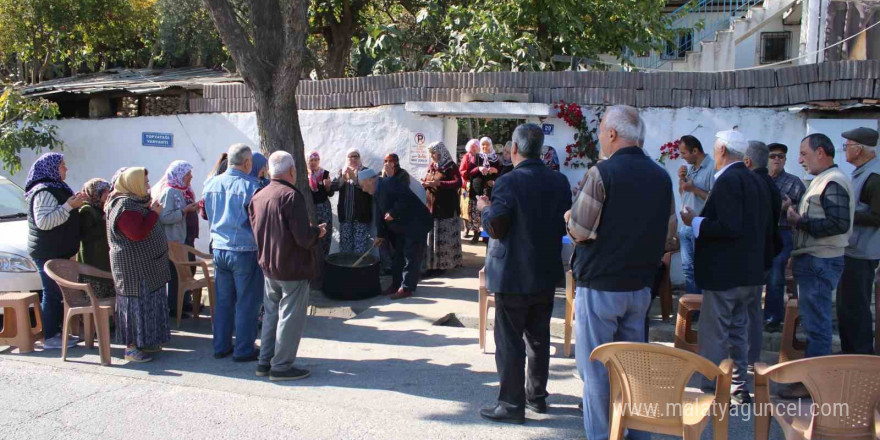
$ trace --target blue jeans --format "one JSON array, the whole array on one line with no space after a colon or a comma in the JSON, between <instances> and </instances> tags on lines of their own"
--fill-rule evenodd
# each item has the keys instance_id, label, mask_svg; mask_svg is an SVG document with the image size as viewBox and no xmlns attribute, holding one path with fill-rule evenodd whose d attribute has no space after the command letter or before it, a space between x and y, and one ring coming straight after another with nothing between
<instances>
[{"instance_id":1,"label":"blue jeans","mask_svg":"<svg viewBox=\"0 0 880 440\"><path fill-rule=\"evenodd\" d=\"M253 354L255 341L258 333L258 318L264 290L264 277L262 271L258 265L256 252L242 252L214 249L216 300L213 323L213 346L215 354L227 353L232 346L233 330L236 334L233 356L238 357L246 357Z\"/></svg>"},{"instance_id":2,"label":"blue jeans","mask_svg":"<svg viewBox=\"0 0 880 440\"><path fill-rule=\"evenodd\" d=\"M628 292L605 292L577 286L575 301L575 330L577 343L575 348L578 371L584 382L583 390L584 422L587 438L591 440L605 440L609 438L609 405L610 385L607 368L600 361L590 361L590 355L595 348L606 343L622 341L645 342L645 319L651 299L649 288ZM645 432L629 430L627 439L650 439L650 434Z\"/></svg>"},{"instance_id":3,"label":"blue jeans","mask_svg":"<svg viewBox=\"0 0 880 440\"><path fill-rule=\"evenodd\" d=\"M686 288L686 293L700 294L703 291L696 285L694 273L695 239L692 227L683 225L679 228L680 250L680 254L683 274L685 278Z\"/></svg>"},{"instance_id":4,"label":"blue jeans","mask_svg":"<svg viewBox=\"0 0 880 440\"><path fill-rule=\"evenodd\" d=\"M44 266L48 260L34 259L34 262L38 269L38 273L41 279L43 288L41 302L41 313L44 336L45 339L50 339L60 333L63 319L64 309L62 299L62 294L58 285L45 271Z\"/></svg>"},{"instance_id":5,"label":"blue jeans","mask_svg":"<svg viewBox=\"0 0 880 440\"><path fill-rule=\"evenodd\" d=\"M837 287L844 268L844 257L820 258L809 255L796 255L793 260L793 274L798 284L798 310L807 338L807 346L805 352L805 358L831 355L832 323L832 290Z\"/></svg>"},{"instance_id":6,"label":"blue jeans","mask_svg":"<svg viewBox=\"0 0 880 440\"><path fill-rule=\"evenodd\" d=\"M784 295L786 286L785 271L787 263L793 248L792 235L792 230L780 230L779 233L783 243L783 247L781 251L774 259L770 270L766 280L766 294L764 300L764 320L771 319L781 323L784 319Z\"/></svg>"}]
</instances>

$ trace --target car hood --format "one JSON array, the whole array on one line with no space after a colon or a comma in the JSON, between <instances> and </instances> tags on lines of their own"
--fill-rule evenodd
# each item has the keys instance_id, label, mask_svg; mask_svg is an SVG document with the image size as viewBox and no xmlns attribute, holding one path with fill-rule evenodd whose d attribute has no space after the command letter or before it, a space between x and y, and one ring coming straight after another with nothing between
<instances>
[{"instance_id":1,"label":"car hood","mask_svg":"<svg viewBox=\"0 0 880 440\"><path fill-rule=\"evenodd\" d=\"M27 249L29 232L27 220L10 221L0 222L0 237L4 237L0 241L0 252L4 252L16 254L22 256L28 257L29 254Z\"/></svg>"}]
</instances>

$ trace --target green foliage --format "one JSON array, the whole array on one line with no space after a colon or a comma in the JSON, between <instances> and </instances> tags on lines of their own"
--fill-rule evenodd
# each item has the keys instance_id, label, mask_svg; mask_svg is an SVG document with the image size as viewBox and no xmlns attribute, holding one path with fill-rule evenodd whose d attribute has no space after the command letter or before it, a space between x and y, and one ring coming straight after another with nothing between
<instances>
[{"instance_id":1,"label":"green foliage","mask_svg":"<svg viewBox=\"0 0 880 440\"><path fill-rule=\"evenodd\" d=\"M54 149L63 147L63 142L57 138L56 127L46 121L57 117L59 113L58 104L42 99L33 99L23 98L19 91L11 87L6 87L0 95L0 160L4 169L13 174L21 170L20 152L25 149L35 150L39 153L43 148Z\"/></svg>"},{"instance_id":2,"label":"green foliage","mask_svg":"<svg viewBox=\"0 0 880 440\"><path fill-rule=\"evenodd\" d=\"M229 56L213 23L201 0L157 0L157 11L160 18L158 28L158 43L161 50L158 58L170 67L193 66L215 67L229 61Z\"/></svg>"}]
</instances>

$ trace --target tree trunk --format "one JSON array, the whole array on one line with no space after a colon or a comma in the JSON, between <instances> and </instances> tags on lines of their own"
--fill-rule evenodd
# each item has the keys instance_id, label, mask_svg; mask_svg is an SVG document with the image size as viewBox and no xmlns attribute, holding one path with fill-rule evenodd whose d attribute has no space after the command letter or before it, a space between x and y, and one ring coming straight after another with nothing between
<instances>
[{"instance_id":1,"label":"tree trunk","mask_svg":"<svg viewBox=\"0 0 880 440\"><path fill-rule=\"evenodd\" d=\"M350 57L352 45L352 39L354 31L352 27L347 27L343 24L332 26L332 30L329 35L325 34L325 39L328 47L327 54L327 60L325 64L325 74L327 78L341 78L345 76L345 70L348 65Z\"/></svg>"}]
</instances>

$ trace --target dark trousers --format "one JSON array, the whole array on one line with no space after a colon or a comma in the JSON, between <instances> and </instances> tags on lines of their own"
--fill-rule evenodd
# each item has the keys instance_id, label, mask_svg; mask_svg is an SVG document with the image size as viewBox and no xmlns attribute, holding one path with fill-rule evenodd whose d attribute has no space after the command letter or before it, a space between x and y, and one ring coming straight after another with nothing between
<instances>
[{"instance_id":1,"label":"dark trousers","mask_svg":"<svg viewBox=\"0 0 880 440\"><path fill-rule=\"evenodd\" d=\"M421 237L421 239L414 239L403 234L394 234L394 248L392 262L392 286L399 286L404 289L415 292L420 278L422 262L425 256L426 248L426 237Z\"/></svg>"},{"instance_id":2,"label":"dark trousers","mask_svg":"<svg viewBox=\"0 0 880 440\"><path fill-rule=\"evenodd\" d=\"M495 360L500 379L500 390L498 400L523 409L527 400L532 401L545 399L548 395L546 388L549 372L550 346L550 323L554 302L554 289L530 295L495 293L495 313L494 334L496 347ZM528 372L525 371L525 361L528 357Z\"/></svg>"},{"instance_id":3,"label":"dark trousers","mask_svg":"<svg viewBox=\"0 0 880 440\"><path fill-rule=\"evenodd\" d=\"M873 354L874 350L871 303L875 273L878 265L878 260L870 260L845 257L844 269L838 286L836 299L837 313L842 351L847 354Z\"/></svg>"}]
</instances>

